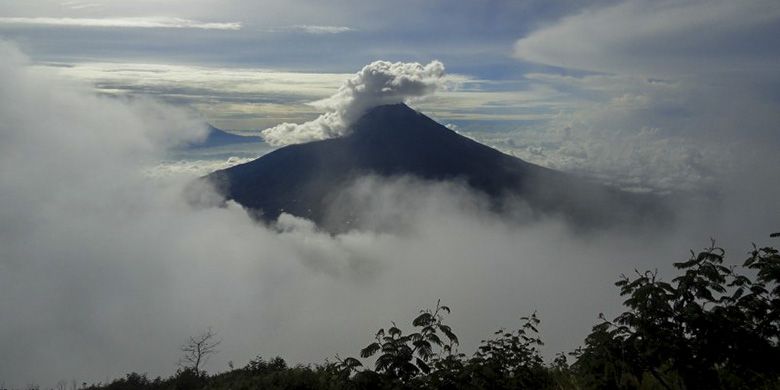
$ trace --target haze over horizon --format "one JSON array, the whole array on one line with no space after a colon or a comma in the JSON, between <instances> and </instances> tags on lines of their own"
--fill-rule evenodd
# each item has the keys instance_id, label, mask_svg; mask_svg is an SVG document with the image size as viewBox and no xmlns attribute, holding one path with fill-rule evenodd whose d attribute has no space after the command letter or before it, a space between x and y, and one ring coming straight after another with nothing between
<instances>
[{"instance_id":1,"label":"haze over horizon","mask_svg":"<svg viewBox=\"0 0 780 390\"><path fill-rule=\"evenodd\" d=\"M0 1L0 311L0 386L20 387L33 382L48 387L61 380L99 381L136 371L165 376L175 370L179 345L187 337L211 325L224 341L207 370L224 371L229 360L241 364L258 354L309 363L356 353L373 330L441 300L453 308L452 321L467 351L496 327L515 325L518 317L538 310L548 355L578 347L600 312L613 313L621 303L611 282L636 268L665 270L715 237L737 263L754 242L780 229L780 133L780 8L775 1L645 1L641 0L430 2L188 0L123 2L112 0L66 1ZM370 108L403 102L460 134L532 163L634 193L666 195L673 200L674 223L665 229L606 229L582 233L556 215L533 219L522 201L506 211L511 221L489 209L482 194L458 181L426 181L410 176L361 178L339 190L355 203L352 211L382 228L327 234L310 221L283 212L277 221L259 222L234 201L215 208L221 198L211 187L192 187L193 178L252 160L285 145L343 137ZM188 150L182 147L207 137L206 123L240 134L262 136L266 142Z\"/></svg>"}]
</instances>

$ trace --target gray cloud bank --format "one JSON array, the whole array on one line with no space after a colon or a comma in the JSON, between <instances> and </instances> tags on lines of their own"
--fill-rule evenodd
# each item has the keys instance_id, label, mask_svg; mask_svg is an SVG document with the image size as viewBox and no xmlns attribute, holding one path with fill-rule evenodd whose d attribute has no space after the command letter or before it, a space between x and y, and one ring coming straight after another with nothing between
<instances>
[{"instance_id":1,"label":"gray cloud bank","mask_svg":"<svg viewBox=\"0 0 780 390\"><path fill-rule=\"evenodd\" d=\"M515 56L525 60L569 68L574 68L600 72L661 77L741 73L774 73L775 69L770 64L780 61L780 44L775 38L780 31L780 7L774 0L749 0L736 2L727 0L705 1L701 0L669 1L626 0L607 7L593 7L567 17L531 33L515 44Z\"/></svg>"},{"instance_id":2,"label":"gray cloud bank","mask_svg":"<svg viewBox=\"0 0 780 390\"><path fill-rule=\"evenodd\" d=\"M151 180L142 169L160 158L167 148L205 135L199 117L152 101L98 97L86 86L61 81L34 67L13 47L3 43L0 52L0 192L0 346L0 382L13 387L33 383L52 385L59 380L98 381L135 371L164 376L174 371L180 342L211 325L223 340L219 355L206 367L213 372L225 369L229 360L241 366L257 354L268 356L279 354L293 361L316 362L327 357L356 354L376 329L393 320L405 325L420 308L439 299L453 307L452 324L468 352L496 327L516 325L518 317L537 309L545 323L542 330L550 352L569 350L581 342L599 312L612 313L620 302L612 283L620 273L636 268L662 268L685 255L688 248L706 244L707 237L723 237L737 258L750 240L760 240L777 220L777 185L769 168L749 176L736 176L724 190L718 213L699 213L682 207L694 222L640 236L608 231L579 237L556 219L527 223L510 223L485 210L481 198L456 183L428 183L406 178L388 180L365 178L344 189L354 207L375 228L334 236L321 233L310 222L285 214L272 226L259 225L233 202L222 208L195 208L182 197L188 182L174 177ZM346 89L332 104L349 113L340 102L360 97L360 89ZM412 90L426 91L434 87L411 80ZM207 188L195 195L207 199L215 195ZM427 72L436 81L439 67L433 64Z\"/></svg>"},{"instance_id":3,"label":"gray cloud bank","mask_svg":"<svg viewBox=\"0 0 780 390\"><path fill-rule=\"evenodd\" d=\"M780 41L774 38L780 33L780 7L777 2L761 0L734 1L657 1L627 0L605 6L591 7L541 27L515 42L514 53L517 59L565 68L590 71L598 74L563 75L558 72L525 74L526 79L570 96L567 107L562 108L557 116L544 125L542 135L534 139L510 140L523 148L517 155L546 165L620 182L622 186L639 190L717 189L726 184L721 180L753 167L778 165L780 102L777 91L780 80L774 66L780 59Z\"/></svg>"}]
</instances>

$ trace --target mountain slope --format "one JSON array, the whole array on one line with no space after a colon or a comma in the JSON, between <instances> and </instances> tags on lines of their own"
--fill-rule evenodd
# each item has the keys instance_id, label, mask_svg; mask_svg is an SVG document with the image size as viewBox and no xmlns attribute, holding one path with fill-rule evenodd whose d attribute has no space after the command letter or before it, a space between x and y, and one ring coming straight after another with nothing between
<instances>
[{"instance_id":1,"label":"mountain slope","mask_svg":"<svg viewBox=\"0 0 780 390\"><path fill-rule=\"evenodd\" d=\"M552 214L562 215L580 226L598 226L622 222L641 223L653 218L662 211L656 199L650 196L627 193L602 186L556 171L538 166L500 152L454 132L403 104L375 107L352 125L352 132L346 137L289 146L279 149L253 161L211 174L207 178L217 185L226 198L234 200L248 208L260 211L265 218L275 219L282 211L311 219L329 231L342 231L348 227L353 215L334 215L328 212L331 204L343 188L356 178L368 174L383 176L409 175L428 180L461 180L474 189L489 195L496 210L500 210L506 197L525 200L537 215Z\"/></svg>"}]
</instances>

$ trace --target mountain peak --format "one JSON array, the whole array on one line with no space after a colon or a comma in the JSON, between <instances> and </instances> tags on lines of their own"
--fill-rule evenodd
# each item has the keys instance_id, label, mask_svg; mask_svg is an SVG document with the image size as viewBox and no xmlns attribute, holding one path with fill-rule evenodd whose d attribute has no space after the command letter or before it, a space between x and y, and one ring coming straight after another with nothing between
<instances>
[{"instance_id":1,"label":"mountain peak","mask_svg":"<svg viewBox=\"0 0 780 390\"><path fill-rule=\"evenodd\" d=\"M367 110L360 119L375 120L385 118L412 118L415 116L423 116L421 114L404 103L399 103L395 104L391 104L376 106Z\"/></svg>"},{"instance_id":2,"label":"mountain peak","mask_svg":"<svg viewBox=\"0 0 780 390\"><path fill-rule=\"evenodd\" d=\"M459 143L465 140L471 141L459 135L423 114L402 103L378 106L370 109L354 123L350 127L349 135L344 138L355 144L364 146L355 146L364 149L370 149L379 148L385 150L391 148L404 149L409 157L413 159L414 151L425 154L424 148L431 152L445 144ZM437 153L427 153L436 155Z\"/></svg>"},{"instance_id":3,"label":"mountain peak","mask_svg":"<svg viewBox=\"0 0 780 390\"><path fill-rule=\"evenodd\" d=\"M438 125L437 123L403 103L376 106L368 110L354 123L350 127L352 134L365 132L388 131L396 132L413 129L419 127L424 121L429 126L432 124Z\"/></svg>"},{"instance_id":4,"label":"mountain peak","mask_svg":"<svg viewBox=\"0 0 780 390\"><path fill-rule=\"evenodd\" d=\"M404 103L394 103L392 104L387 104L376 106L367 110L366 114L371 113L389 113L393 114L406 113L410 113L419 114L418 112Z\"/></svg>"}]
</instances>

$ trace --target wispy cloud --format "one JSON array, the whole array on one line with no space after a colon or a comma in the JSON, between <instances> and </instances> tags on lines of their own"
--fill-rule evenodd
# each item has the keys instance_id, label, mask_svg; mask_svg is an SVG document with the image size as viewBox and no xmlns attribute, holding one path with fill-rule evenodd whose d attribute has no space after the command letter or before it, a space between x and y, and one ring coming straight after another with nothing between
<instances>
[{"instance_id":1,"label":"wispy cloud","mask_svg":"<svg viewBox=\"0 0 780 390\"><path fill-rule=\"evenodd\" d=\"M98 8L103 6L102 4L89 2L72 1L61 2L61 6L75 10L78 10L92 8Z\"/></svg>"},{"instance_id":2,"label":"wispy cloud","mask_svg":"<svg viewBox=\"0 0 780 390\"><path fill-rule=\"evenodd\" d=\"M0 24L11 25L26 25L49 26L76 27L133 28L161 28L194 29L233 30L238 30L242 27L240 22L206 22L188 19L172 17L156 17L92 18L66 18L43 17L0 17Z\"/></svg>"},{"instance_id":3,"label":"wispy cloud","mask_svg":"<svg viewBox=\"0 0 780 390\"><path fill-rule=\"evenodd\" d=\"M285 29L287 30L306 33L311 34L335 34L348 32L355 31L353 28L344 26L313 25L294 25Z\"/></svg>"}]
</instances>

